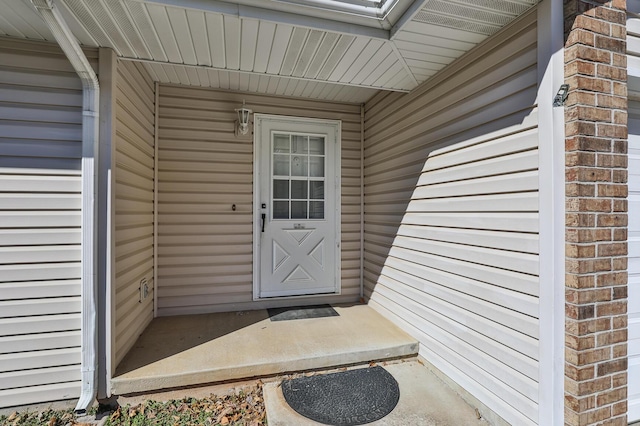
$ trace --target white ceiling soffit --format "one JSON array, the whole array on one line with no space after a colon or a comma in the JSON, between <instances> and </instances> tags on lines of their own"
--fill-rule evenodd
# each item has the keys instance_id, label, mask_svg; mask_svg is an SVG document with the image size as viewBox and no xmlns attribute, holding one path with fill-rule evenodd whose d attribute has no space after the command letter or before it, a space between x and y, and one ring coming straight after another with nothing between
<instances>
[{"instance_id":1,"label":"white ceiling soffit","mask_svg":"<svg viewBox=\"0 0 640 426\"><path fill-rule=\"evenodd\" d=\"M392 39L400 54L417 80L422 83L469 50L492 35L537 4L540 0L427 0L424 6L414 13L408 21L399 21L392 31Z\"/></svg>"},{"instance_id":2,"label":"white ceiling soffit","mask_svg":"<svg viewBox=\"0 0 640 426\"><path fill-rule=\"evenodd\" d=\"M371 0L239 0L226 2L215 0L54 0L61 10L74 34L84 46L112 47L121 58L157 62L145 65L159 82L214 87L360 103L378 90L409 91L535 5L539 0L386 0L387 10L367 7ZM0 0L0 35L22 38L54 41L29 0Z\"/></svg>"},{"instance_id":3,"label":"white ceiling soffit","mask_svg":"<svg viewBox=\"0 0 640 426\"><path fill-rule=\"evenodd\" d=\"M403 60L398 56L389 40L345 32L330 31L275 21L208 11L215 8L231 12L240 6L209 0L181 0L180 4L208 6L206 10L178 7L168 4L130 0L111 1L99 0L62 0L69 11L102 46L113 47L120 57L146 59L168 64L182 64L216 69L285 77L301 78L367 88L406 91L410 90L417 85ZM305 20L296 15L299 21Z\"/></svg>"},{"instance_id":4,"label":"white ceiling soffit","mask_svg":"<svg viewBox=\"0 0 640 426\"><path fill-rule=\"evenodd\" d=\"M378 90L302 79L285 78L276 76L262 75L186 66L145 62L144 66L154 79L163 83L205 87L213 87L226 90L283 96L299 97L338 102L353 103L363 103L373 96Z\"/></svg>"}]
</instances>

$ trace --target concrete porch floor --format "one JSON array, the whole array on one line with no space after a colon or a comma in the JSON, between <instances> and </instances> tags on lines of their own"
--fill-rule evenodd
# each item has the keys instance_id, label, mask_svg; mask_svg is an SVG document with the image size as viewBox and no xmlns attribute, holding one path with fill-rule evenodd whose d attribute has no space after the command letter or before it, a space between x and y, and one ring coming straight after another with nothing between
<instances>
[{"instance_id":1,"label":"concrete porch floor","mask_svg":"<svg viewBox=\"0 0 640 426\"><path fill-rule=\"evenodd\" d=\"M366 305L333 306L340 316L271 322L266 310L155 318L119 365L111 384L113 394L122 395L257 377L271 376L285 373L327 368L416 355L419 347L416 341Z\"/></svg>"}]
</instances>

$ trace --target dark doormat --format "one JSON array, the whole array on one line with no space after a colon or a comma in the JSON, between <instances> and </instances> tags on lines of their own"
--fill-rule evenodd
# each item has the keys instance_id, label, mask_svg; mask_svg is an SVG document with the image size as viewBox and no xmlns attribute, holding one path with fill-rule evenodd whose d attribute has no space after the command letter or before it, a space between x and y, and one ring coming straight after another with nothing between
<instances>
[{"instance_id":1,"label":"dark doormat","mask_svg":"<svg viewBox=\"0 0 640 426\"><path fill-rule=\"evenodd\" d=\"M271 321L281 321L301 319L319 318L323 317L340 316L330 305L326 304L327 305L320 305L286 308L276 308L268 309L268 313Z\"/></svg>"},{"instance_id":2,"label":"dark doormat","mask_svg":"<svg viewBox=\"0 0 640 426\"><path fill-rule=\"evenodd\" d=\"M329 425L362 425L381 419L391 412L399 401L399 389L397 381L382 367L376 366L368 368L358 369L323 375L304 377L283 381L281 386L285 400L298 413L315 421Z\"/></svg>"}]
</instances>

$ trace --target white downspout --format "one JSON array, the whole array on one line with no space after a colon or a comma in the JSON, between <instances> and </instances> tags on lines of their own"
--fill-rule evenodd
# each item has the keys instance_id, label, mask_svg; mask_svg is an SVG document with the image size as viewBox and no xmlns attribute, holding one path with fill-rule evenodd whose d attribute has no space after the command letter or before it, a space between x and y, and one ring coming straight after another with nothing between
<instances>
[{"instance_id":1,"label":"white downspout","mask_svg":"<svg viewBox=\"0 0 640 426\"><path fill-rule=\"evenodd\" d=\"M99 87L98 78L53 0L31 0L80 78L82 83L83 91L82 148L82 316L82 351L81 368L82 378L81 395L76 407L76 411L85 411L93 402L97 393L97 310L96 241L95 236L97 231L95 213L96 191L95 158L98 151L99 125Z\"/></svg>"}]
</instances>

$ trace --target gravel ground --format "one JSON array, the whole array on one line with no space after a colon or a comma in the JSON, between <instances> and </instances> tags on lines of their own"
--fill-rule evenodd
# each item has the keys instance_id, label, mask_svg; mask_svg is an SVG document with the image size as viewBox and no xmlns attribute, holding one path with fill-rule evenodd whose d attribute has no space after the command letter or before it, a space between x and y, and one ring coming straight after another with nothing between
<instances>
[{"instance_id":1,"label":"gravel ground","mask_svg":"<svg viewBox=\"0 0 640 426\"><path fill-rule=\"evenodd\" d=\"M0 416L0 426L91 426L97 424L107 426L141 426L145 425L170 426L225 426L229 425L246 426L261 426L267 424L262 389L262 383L258 382L255 386L247 387L235 393L221 396L213 395L202 399L189 398L160 402L149 400L133 406L129 405L104 411L101 407L90 412L90 416L77 417L72 410L60 411L53 410L25 412L15 412L8 416ZM101 420L88 420L88 418Z\"/></svg>"}]
</instances>

